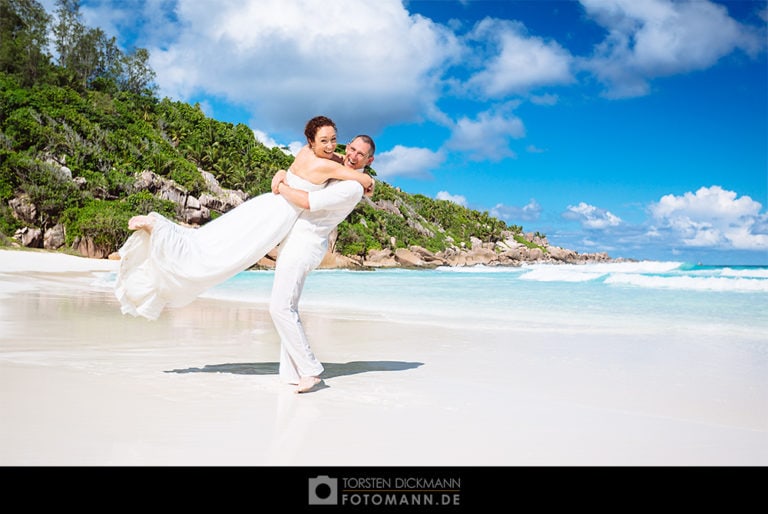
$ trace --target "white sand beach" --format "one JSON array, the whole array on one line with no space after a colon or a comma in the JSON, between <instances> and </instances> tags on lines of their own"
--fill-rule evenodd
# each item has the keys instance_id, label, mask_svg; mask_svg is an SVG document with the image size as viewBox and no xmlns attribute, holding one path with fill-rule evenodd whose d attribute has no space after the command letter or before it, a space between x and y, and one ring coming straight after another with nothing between
<instances>
[{"instance_id":1,"label":"white sand beach","mask_svg":"<svg viewBox=\"0 0 768 514\"><path fill-rule=\"evenodd\" d=\"M710 345L703 351L692 351L686 339L671 343L650 336L601 332L564 335L556 329L471 330L391 321L347 313L343 318L305 309L302 317L316 353L326 367L323 386L300 396L276 378L279 342L265 306L201 299L182 309L169 310L154 322L122 315L111 291L94 284L119 263L43 252L0 250L0 464L7 466L535 466L751 466L768 464L768 381L754 363L766 361L760 349Z\"/></svg>"}]
</instances>

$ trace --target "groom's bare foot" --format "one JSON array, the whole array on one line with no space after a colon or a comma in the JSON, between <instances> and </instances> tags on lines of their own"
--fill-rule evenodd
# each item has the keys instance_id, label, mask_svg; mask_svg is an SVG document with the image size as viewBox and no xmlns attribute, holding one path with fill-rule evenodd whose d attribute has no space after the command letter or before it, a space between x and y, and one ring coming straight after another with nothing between
<instances>
[{"instance_id":1,"label":"groom's bare foot","mask_svg":"<svg viewBox=\"0 0 768 514\"><path fill-rule=\"evenodd\" d=\"M152 231L154 220L151 216L134 216L129 220L128 225L128 229L133 230L144 229L150 232Z\"/></svg>"},{"instance_id":2,"label":"groom's bare foot","mask_svg":"<svg viewBox=\"0 0 768 514\"><path fill-rule=\"evenodd\" d=\"M309 391L322 382L322 379L316 376L308 376L306 377L301 377L297 386L296 393L303 393Z\"/></svg>"}]
</instances>

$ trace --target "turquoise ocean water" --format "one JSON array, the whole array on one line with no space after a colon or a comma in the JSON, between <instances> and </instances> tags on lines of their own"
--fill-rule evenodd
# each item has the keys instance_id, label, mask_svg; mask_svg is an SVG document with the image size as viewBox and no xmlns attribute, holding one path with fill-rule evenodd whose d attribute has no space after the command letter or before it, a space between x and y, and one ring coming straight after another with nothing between
<instances>
[{"instance_id":1,"label":"turquoise ocean water","mask_svg":"<svg viewBox=\"0 0 768 514\"><path fill-rule=\"evenodd\" d=\"M644 262L576 265L527 265L519 268L497 267L440 268L429 270L380 269L372 271L316 270L308 277L301 303L302 311L331 312L335 315L409 321L427 320L450 326L528 329L548 328L573 332L603 330L630 332L654 330L673 331L768 341L768 266L699 266L676 262ZM245 271L207 292L206 297L266 304L269 300L273 271Z\"/></svg>"}]
</instances>

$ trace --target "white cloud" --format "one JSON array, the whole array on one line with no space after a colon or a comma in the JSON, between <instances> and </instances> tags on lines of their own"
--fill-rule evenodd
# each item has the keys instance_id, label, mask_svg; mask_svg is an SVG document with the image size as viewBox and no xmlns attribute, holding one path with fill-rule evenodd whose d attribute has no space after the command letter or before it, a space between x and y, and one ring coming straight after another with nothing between
<instances>
[{"instance_id":1,"label":"white cloud","mask_svg":"<svg viewBox=\"0 0 768 514\"><path fill-rule=\"evenodd\" d=\"M467 39L469 43L476 41L491 47L483 69L468 80L468 89L478 91L484 96L491 98L503 97L508 95L525 93L538 86L570 83L574 80L570 70L572 58L569 52L555 42L529 36L521 23L512 21L487 18L478 23Z\"/></svg>"},{"instance_id":2,"label":"white cloud","mask_svg":"<svg viewBox=\"0 0 768 514\"><path fill-rule=\"evenodd\" d=\"M522 221L535 221L540 218L542 211L542 207L535 199L531 199L528 204L522 207L498 204L488 213L493 217L515 224Z\"/></svg>"},{"instance_id":3,"label":"white cloud","mask_svg":"<svg viewBox=\"0 0 768 514\"><path fill-rule=\"evenodd\" d=\"M175 18L174 10L177 0L89 0L85 1L81 0L80 11L83 23L89 27L97 27L103 30L107 35L116 37L129 47L125 49L129 51L135 46L146 47L148 45L155 46L157 42L175 38L176 28L174 24ZM55 4L55 0L48 0L43 2L49 13L54 13L58 8L54 5L48 9L48 4ZM136 30L140 30L141 44L134 45L132 38L139 35Z\"/></svg>"},{"instance_id":4,"label":"white cloud","mask_svg":"<svg viewBox=\"0 0 768 514\"><path fill-rule=\"evenodd\" d=\"M296 133L312 115L327 114L337 122L341 138L360 132L375 133L382 127L401 122L417 120L432 109L437 93L442 68L459 54L460 46L454 34L445 27L420 16L411 16L399 0L379 0L372 2L345 0L323 3L307 0L179 0L176 9L178 35L169 46L150 49L152 63L162 95L185 100L202 93L218 96L250 110L262 129L275 133Z\"/></svg>"},{"instance_id":5,"label":"white cloud","mask_svg":"<svg viewBox=\"0 0 768 514\"><path fill-rule=\"evenodd\" d=\"M390 179L396 176L402 176L424 178L432 177L430 171L434 169L443 162L445 156L440 152L435 152L426 148L407 147L400 145L396 145L392 150L380 153L377 153L375 161L372 167L376 172L378 176L384 179Z\"/></svg>"},{"instance_id":6,"label":"white cloud","mask_svg":"<svg viewBox=\"0 0 768 514\"><path fill-rule=\"evenodd\" d=\"M446 191L441 191L436 194L436 199L441 200L446 200L457 204L464 207L468 206L467 200L464 196L458 195L452 195Z\"/></svg>"},{"instance_id":7,"label":"white cloud","mask_svg":"<svg viewBox=\"0 0 768 514\"><path fill-rule=\"evenodd\" d=\"M573 84L576 59L560 42L530 34L519 21L486 18L467 31L461 23L438 24L422 16L409 14L407 0L337 0L325 4L307 0L89 0L80 7L86 25L101 27L109 34L148 49L160 95L188 102L206 98L225 101L250 113L252 125L278 141L297 139L307 119L318 114L330 115L338 124L340 141L359 133L378 134L382 128L426 120L453 131L444 149L467 153L468 158L496 160L515 157L510 140L525 137L525 123L511 112L510 95L527 95L532 105L556 105L560 96L539 88ZM607 30L608 36L589 60L579 60L618 96L647 93L649 79L706 68L737 48L752 53L765 48L764 35L730 18L723 6L703 0L582 0L586 14ZM464 116L454 122L440 107L454 101L465 102ZM404 166L391 168L401 174L422 173ZM42 0L51 13L55 7L55 0ZM483 103L483 99L497 100L502 106ZM215 117L210 101L204 111Z\"/></svg>"},{"instance_id":8,"label":"white cloud","mask_svg":"<svg viewBox=\"0 0 768 514\"><path fill-rule=\"evenodd\" d=\"M741 24L729 17L726 7L703 0L683 0L675 2L668 0L581 0L586 12L608 31L607 39L597 46L593 58L583 64L609 87L608 96L623 97L646 95L649 91L649 79L705 69L715 64L717 60L738 48L754 54L764 48L764 41L753 28Z\"/></svg>"},{"instance_id":9,"label":"white cloud","mask_svg":"<svg viewBox=\"0 0 768 514\"><path fill-rule=\"evenodd\" d=\"M589 229L595 229L600 230L621 225L623 221L609 211L581 202L575 206L568 206L566 211L561 215L566 219L580 222L583 227Z\"/></svg>"},{"instance_id":10,"label":"white cloud","mask_svg":"<svg viewBox=\"0 0 768 514\"><path fill-rule=\"evenodd\" d=\"M483 112L474 120L464 117L458 120L453 127L451 137L446 144L446 148L466 152L473 160L485 160L496 161L509 157L515 157L515 153L509 148L509 139L514 138L522 138L525 134L525 128L521 119L513 115L495 114Z\"/></svg>"},{"instance_id":11,"label":"white cloud","mask_svg":"<svg viewBox=\"0 0 768 514\"><path fill-rule=\"evenodd\" d=\"M650 206L650 211L656 224L649 231L649 235L660 237L668 236L679 239L685 246L700 247L720 247L745 250L752 250L768 248L768 215L761 213L762 205L747 196L737 197L736 192L724 190L721 186L713 186L708 188L702 187L694 193L687 192L681 196L669 194Z\"/></svg>"},{"instance_id":12,"label":"white cloud","mask_svg":"<svg viewBox=\"0 0 768 514\"><path fill-rule=\"evenodd\" d=\"M258 141L265 145L266 147L271 148L278 146L281 146L277 142L264 132L259 130L253 130L254 135L257 141Z\"/></svg>"},{"instance_id":13,"label":"white cloud","mask_svg":"<svg viewBox=\"0 0 768 514\"><path fill-rule=\"evenodd\" d=\"M287 145L286 145L290 154L295 156L298 155L299 151L306 145L306 142L300 141L295 141L297 142L292 142Z\"/></svg>"},{"instance_id":14,"label":"white cloud","mask_svg":"<svg viewBox=\"0 0 768 514\"><path fill-rule=\"evenodd\" d=\"M279 143L266 133L257 129L253 131L256 140L262 143L268 148L279 147L285 154L296 156L301 149L306 143L302 141L295 141L287 144L283 143Z\"/></svg>"}]
</instances>

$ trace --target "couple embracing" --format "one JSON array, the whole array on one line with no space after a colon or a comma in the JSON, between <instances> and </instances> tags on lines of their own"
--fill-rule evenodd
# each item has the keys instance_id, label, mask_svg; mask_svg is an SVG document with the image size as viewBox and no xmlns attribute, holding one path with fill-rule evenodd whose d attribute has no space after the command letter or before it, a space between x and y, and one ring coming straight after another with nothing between
<instances>
[{"instance_id":1,"label":"couple embracing","mask_svg":"<svg viewBox=\"0 0 768 514\"><path fill-rule=\"evenodd\" d=\"M278 171L272 181L272 191L253 198L199 228L181 226L155 212L130 219L129 228L135 231L119 251L121 259L115 290L123 313L155 320L166 306L179 307L190 303L201 293L250 267L279 244L269 311L281 341L279 372L281 380L295 385L298 393L310 391L321 382L323 367L312 351L299 315L298 305L307 275L319 266L327 250L329 235L336 226L347 217L364 195L371 196L375 181L363 170L374 161L375 144L368 135L358 135L349 142L343 157L336 154L336 125L330 118L319 116L309 120L305 127L306 145L300 150L288 171Z\"/></svg>"}]
</instances>

